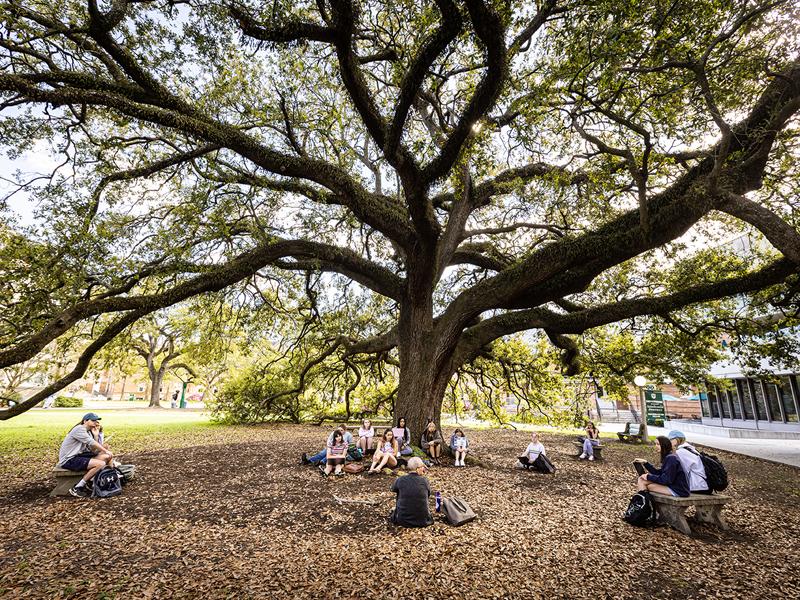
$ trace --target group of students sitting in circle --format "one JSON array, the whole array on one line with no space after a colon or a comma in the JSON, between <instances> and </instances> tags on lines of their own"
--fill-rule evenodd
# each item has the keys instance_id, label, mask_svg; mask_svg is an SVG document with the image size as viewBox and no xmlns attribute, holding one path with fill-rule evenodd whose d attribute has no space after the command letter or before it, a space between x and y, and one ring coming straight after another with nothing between
<instances>
[{"instance_id":1,"label":"group of students sitting in circle","mask_svg":"<svg viewBox=\"0 0 800 600\"><path fill-rule=\"evenodd\" d=\"M357 442L345 423L341 424L329 435L326 446L323 450L311 456L304 453L300 459L303 464L325 465L321 474L325 477L330 475L341 476L345 474L343 469L347 460L359 460L373 452L368 473L379 473L385 468L392 469L406 465L408 456L413 454L411 443L411 433L404 418L400 417L394 427L385 429L381 436L377 437L375 429L369 419L364 419L359 427ZM430 421L421 435L419 445L426 454L430 464L439 466L444 446L444 440L441 432L434 422ZM462 429L456 429L450 438L449 445L455 459L454 466L466 467L465 461L469 448L468 441Z\"/></svg>"},{"instance_id":2,"label":"group of students sitting in circle","mask_svg":"<svg viewBox=\"0 0 800 600\"><path fill-rule=\"evenodd\" d=\"M332 474L338 476L345 475L343 468L347 460L361 460L374 450L367 473L379 473L385 468L393 469L407 464L407 457L413 454L411 435L405 419L401 417L393 428L387 428L379 438L369 419L363 419L356 440L345 424L341 424L329 435L326 447L313 456L302 455L302 463L323 465L322 474L326 477ZM661 466L657 467L643 459L636 459L633 464L639 474L637 489L686 498L690 493L711 494L700 455L680 431L673 430L666 436L657 436L656 442L660 455ZM547 457L545 448L536 432L532 432L530 442L522 455L518 457L517 467L552 474L556 470ZM428 464L439 466L445 442L441 432L432 420L421 434L419 447L427 454ZM454 458L454 467L464 467L469 444L463 431L457 428L449 439L449 446ZM594 449L599 443L599 430L590 421L586 428L586 436L582 436L583 450L579 458L594 460Z\"/></svg>"}]
</instances>

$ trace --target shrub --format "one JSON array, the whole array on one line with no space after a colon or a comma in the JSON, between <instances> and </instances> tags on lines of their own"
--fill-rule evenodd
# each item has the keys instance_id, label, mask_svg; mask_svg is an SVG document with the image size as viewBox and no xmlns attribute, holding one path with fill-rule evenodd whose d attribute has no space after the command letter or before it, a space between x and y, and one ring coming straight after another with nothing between
<instances>
[{"instance_id":1,"label":"shrub","mask_svg":"<svg viewBox=\"0 0 800 600\"><path fill-rule=\"evenodd\" d=\"M83 400L79 398L66 396L58 396L54 403L54 407L65 408L78 408L83 407Z\"/></svg>"},{"instance_id":2,"label":"shrub","mask_svg":"<svg viewBox=\"0 0 800 600\"><path fill-rule=\"evenodd\" d=\"M224 423L255 423L276 420L288 420L300 422L300 402L296 394L289 394L272 399L275 394L290 389L290 382L261 368L254 366L226 381L220 392L208 403L214 421Z\"/></svg>"}]
</instances>

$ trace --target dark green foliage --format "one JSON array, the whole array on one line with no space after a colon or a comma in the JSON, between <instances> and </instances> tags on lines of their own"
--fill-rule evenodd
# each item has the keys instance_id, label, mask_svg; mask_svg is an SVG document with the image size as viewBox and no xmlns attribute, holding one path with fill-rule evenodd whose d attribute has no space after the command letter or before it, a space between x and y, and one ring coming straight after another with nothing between
<instances>
[{"instance_id":1,"label":"dark green foliage","mask_svg":"<svg viewBox=\"0 0 800 600\"><path fill-rule=\"evenodd\" d=\"M53 406L57 408L78 408L83 407L83 401L81 398L65 396L58 396L55 400Z\"/></svg>"}]
</instances>

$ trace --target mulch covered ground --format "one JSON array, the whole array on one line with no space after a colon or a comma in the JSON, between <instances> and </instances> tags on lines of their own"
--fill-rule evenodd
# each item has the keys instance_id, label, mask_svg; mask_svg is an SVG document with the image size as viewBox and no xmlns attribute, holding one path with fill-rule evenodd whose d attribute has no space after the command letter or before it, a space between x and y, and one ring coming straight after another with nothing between
<instances>
[{"instance_id":1,"label":"mulch covered ground","mask_svg":"<svg viewBox=\"0 0 800 600\"><path fill-rule=\"evenodd\" d=\"M118 498L98 500L47 497L53 485L47 474L55 456L32 457L23 464L0 464L0 597L149 598L552 598L556 597L683 598L800 598L800 487L797 469L720 452L733 481L728 493L736 499L725 509L730 532L696 523L692 539L666 527L641 531L619 519L635 486L630 461L638 455L652 459L653 449L607 442L606 461L591 463L573 459L572 437L545 433L543 440L559 470L554 477L513 470L513 457L527 446L528 433L507 431L469 431L470 446L486 466L465 468L437 467L429 475L432 489L467 498L481 518L458 529L439 521L424 530L405 530L388 525L386 517L393 505L390 475L322 479L317 469L298 465L300 451L320 448L328 431L313 427L269 426L246 428L224 428L169 441L171 448L159 448L157 439L142 443L123 459L137 464L137 478ZM384 501L378 506L336 503L335 497Z\"/></svg>"}]
</instances>

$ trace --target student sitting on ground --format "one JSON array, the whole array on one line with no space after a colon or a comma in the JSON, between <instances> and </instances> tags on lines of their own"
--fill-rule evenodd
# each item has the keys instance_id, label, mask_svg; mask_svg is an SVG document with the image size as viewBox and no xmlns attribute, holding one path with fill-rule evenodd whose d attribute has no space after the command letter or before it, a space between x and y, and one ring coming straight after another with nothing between
<instances>
[{"instance_id":1,"label":"student sitting on ground","mask_svg":"<svg viewBox=\"0 0 800 600\"><path fill-rule=\"evenodd\" d=\"M579 458L580 459L584 459L588 457L589 461L594 461L594 447L600 445L599 432L595 425L591 420L586 427L586 437L583 438L583 451Z\"/></svg>"},{"instance_id":2,"label":"student sitting on ground","mask_svg":"<svg viewBox=\"0 0 800 600\"><path fill-rule=\"evenodd\" d=\"M406 424L406 420L404 417L400 417L397 422L397 426L392 429L392 431L397 442L400 454L405 456L413 453L410 443L411 439L411 433Z\"/></svg>"},{"instance_id":3,"label":"student sitting on ground","mask_svg":"<svg viewBox=\"0 0 800 600\"><path fill-rule=\"evenodd\" d=\"M657 468L650 463L641 459L635 459L647 472L642 473L637 480L637 490L654 492L679 497L686 497L690 493L686 476L681 465L680 461L673 451L671 441L666 436L657 436L656 445L660 450L661 467Z\"/></svg>"},{"instance_id":4,"label":"student sitting on ground","mask_svg":"<svg viewBox=\"0 0 800 600\"><path fill-rule=\"evenodd\" d=\"M540 456L546 456L546 449L540 441L537 433L533 432L531 435L531 441L527 447L524 454L517 460L527 469L532 469L543 472L549 472L544 467L540 458Z\"/></svg>"},{"instance_id":5,"label":"student sitting on ground","mask_svg":"<svg viewBox=\"0 0 800 600\"><path fill-rule=\"evenodd\" d=\"M696 449L686 441L685 435L681 432L676 430L671 430L667 436L671 443L673 449L680 462L687 479L690 492L694 494L712 494L707 482L707 476L700 456Z\"/></svg>"},{"instance_id":6,"label":"student sitting on ground","mask_svg":"<svg viewBox=\"0 0 800 600\"><path fill-rule=\"evenodd\" d=\"M357 445L365 456L369 450L372 450L375 432L373 427L369 419L363 419L362 424L358 431L359 437Z\"/></svg>"},{"instance_id":7,"label":"student sitting on ground","mask_svg":"<svg viewBox=\"0 0 800 600\"><path fill-rule=\"evenodd\" d=\"M75 425L66 436L60 447L58 467L77 472L87 471L81 480L68 491L71 495L79 497L88 497L91 493L87 487L87 483L104 467L110 465L113 460L113 453L104 447L93 437L91 430L99 425L100 417L94 413L87 413L79 424Z\"/></svg>"},{"instance_id":8,"label":"student sitting on ground","mask_svg":"<svg viewBox=\"0 0 800 600\"><path fill-rule=\"evenodd\" d=\"M441 455L443 443L443 439L441 433L434 422L430 421L421 436L421 440L420 441L422 449L426 452L431 459L432 463L438 466L440 464L439 459Z\"/></svg>"},{"instance_id":9,"label":"student sitting on ground","mask_svg":"<svg viewBox=\"0 0 800 600\"><path fill-rule=\"evenodd\" d=\"M398 442L395 438L392 430L388 429L384 431L381 441L374 454L371 466L369 470L370 473L378 473L385 467L393 468L397 466L397 458L399 454Z\"/></svg>"},{"instance_id":10,"label":"student sitting on ground","mask_svg":"<svg viewBox=\"0 0 800 600\"><path fill-rule=\"evenodd\" d=\"M451 445L455 458L455 466L465 467L465 458L468 451L468 441L462 430L459 428L455 430L451 439Z\"/></svg>"},{"instance_id":11,"label":"student sitting on ground","mask_svg":"<svg viewBox=\"0 0 800 600\"><path fill-rule=\"evenodd\" d=\"M305 452L301 456L301 462L304 464L326 464L327 456L327 448L330 444L334 434L329 435L326 443L326 447L316 454L310 457L309 458ZM353 435L349 432L346 424L339 424L336 429L341 432L345 443L349 447L353 440Z\"/></svg>"},{"instance_id":12,"label":"student sitting on ground","mask_svg":"<svg viewBox=\"0 0 800 600\"><path fill-rule=\"evenodd\" d=\"M420 457L413 457L408 460L408 466L410 473L395 480L391 489L397 494L396 507L391 516L391 520L394 524L406 527L425 527L433 524L433 519L427 502L431 493L429 482L424 475L428 471Z\"/></svg>"},{"instance_id":13,"label":"student sitting on ground","mask_svg":"<svg viewBox=\"0 0 800 600\"><path fill-rule=\"evenodd\" d=\"M335 468L335 475L340 476L344 475L342 469L344 465L347 453L348 446L345 442L341 430L337 429L332 433L326 449L326 465L322 475L326 478Z\"/></svg>"}]
</instances>

